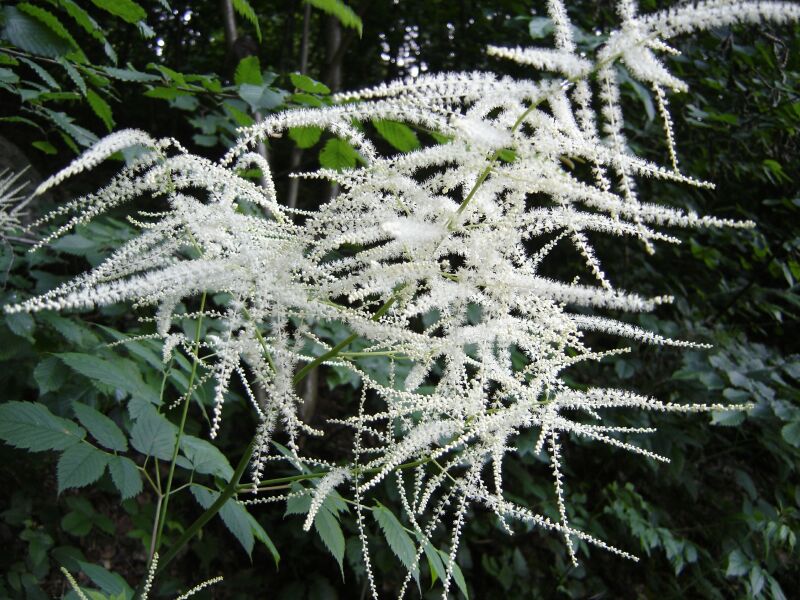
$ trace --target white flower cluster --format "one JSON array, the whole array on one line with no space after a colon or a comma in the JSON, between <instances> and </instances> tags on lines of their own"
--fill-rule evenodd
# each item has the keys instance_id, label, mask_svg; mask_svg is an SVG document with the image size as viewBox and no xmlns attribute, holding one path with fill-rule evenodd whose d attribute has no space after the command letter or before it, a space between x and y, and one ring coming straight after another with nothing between
<instances>
[{"instance_id":1,"label":"white flower cluster","mask_svg":"<svg viewBox=\"0 0 800 600\"><path fill-rule=\"evenodd\" d=\"M800 17L797 3L708 1L642 17L631 0L618 2L622 25L591 58L577 52L567 11L560 0L547 3L555 29L555 49L489 48L492 55L548 71L534 80L516 80L477 73L433 75L338 96L334 107L290 111L268 117L242 132L238 143L218 164L192 155L172 140L156 141L137 131L121 132L101 143L47 184L94 165L100 158L129 144L146 145L151 151L121 172L108 186L57 211L77 213L55 236L113 206L142 195L165 197L170 209L142 224L143 232L96 269L51 292L6 310L73 309L126 301L157 306L158 331L172 348L193 346L171 327L175 306L184 299L223 291L232 299L214 314L222 332L202 340L218 361L208 367L217 382L216 432L224 393L234 372L244 379L243 364L266 394L248 393L261 420L254 472L258 479L268 457L268 441L279 429L288 434L290 451L299 453L298 436L320 434L301 421L295 381L299 368L317 358L302 353L307 341L320 345L309 324L325 320L338 320L369 345L359 356L387 356L413 364L408 374L383 385L337 345L322 358L359 374L365 386L359 412L337 421L355 429L352 463L332 466L312 495L307 529L328 493L349 481L360 507L364 495L395 471L406 515L422 540L427 540L449 512L453 519L449 564L453 563L467 507L477 503L495 512L504 525L512 518L561 532L575 561L574 537L629 556L570 526L560 465L561 445L571 433L664 461L669 460L627 441L628 436L653 431L601 424L608 409L696 412L723 407L669 404L614 388L572 389L563 373L578 362L598 360L623 350L595 351L584 342L585 331L601 332L651 344L701 345L666 339L625 322L595 313L602 310L648 311L671 298L649 298L614 287L590 241L600 233L636 239L651 253L656 242L679 242L662 227L750 227L752 223L717 219L643 201L637 193L636 178L649 177L698 186L710 185L679 172L665 90L686 89L657 54L672 51L665 42L674 35L714 26L767 19L783 21ZM322 169L301 176L330 179L342 191L316 212L289 211L277 199L268 164L250 150L260 141L297 126L319 126L355 146L364 166L339 172ZM560 519L558 523L503 498L503 461L521 432L538 431L535 451L549 452ZM633 155L625 141L617 63L654 90L667 137L668 168ZM408 153L384 156L354 122L398 120L447 139ZM549 255L561 245L581 256L594 284L554 280L542 271ZM258 188L235 173L252 163L262 170L267 185ZM246 216L239 209L244 204L263 206L267 217ZM405 485L402 472L412 469L413 483ZM446 596L452 572L443 577Z\"/></svg>"},{"instance_id":2,"label":"white flower cluster","mask_svg":"<svg viewBox=\"0 0 800 600\"><path fill-rule=\"evenodd\" d=\"M20 227L20 219L23 214L23 210L32 197L25 199L18 194L29 184L25 181L18 183L25 170L16 173L7 169L2 169L0 172L0 240L4 240Z\"/></svg>"}]
</instances>

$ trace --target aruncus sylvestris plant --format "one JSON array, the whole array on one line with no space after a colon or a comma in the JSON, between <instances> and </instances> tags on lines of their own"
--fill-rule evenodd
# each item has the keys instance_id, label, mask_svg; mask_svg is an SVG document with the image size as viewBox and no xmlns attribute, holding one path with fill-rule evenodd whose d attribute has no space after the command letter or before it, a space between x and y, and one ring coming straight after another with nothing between
<instances>
[{"instance_id":1,"label":"aruncus sylvestris plant","mask_svg":"<svg viewBox=\"0 0 800 600\"><path fill-rule=\"evenodd\" d=\"M193 385L212 376L216 391L210 438L219 430L225 393L234 377L242 381L259 423L255 438L218 499L165 556L162 565L234 494L247 502L277 502L309 495L305 529L310 529L334 491L353 498L372 595L377 597L365 532L368 497L384 479L395 479L407 527L381 506L371 510L388 539L397 530L413 532L416 539L405 553L390 543L408 571L402 596L423 555L441 572L444 598L454 581L463 586L455 559L469 506L484 506L511 533L514 520L535 525L562 536L574 565L580 544L592 544L630 559L637 558L570 525L563 490L561 445L573 434L666 462L670 460L628 441L655 429L618 427L603 421L615 408L694 413L733 406L667 403L626 390L596 386L576 390L564 380L568 367L622 351L595 351L584 342L584 332L599 332L651 344L701 348L694 342L668 339L604 314L608 311L646 312L671 299L617 289L593 249L589 235L605 234L636 239L651 254L659 243L679 243L668 227L752 227L754 223L725 220L648 202L637 191L636 180L647 177L701 187L714 187L679 170L667 93L686 91L685 83L672 75L660 55L676 52L667 43L678 34L738 23L797 20L800 8L796 3L708 1L641 16L634 2L618 2L620 26L591 57L577 52L567 11L560 0L547 5L555 29L555 48L488 48L488 54L529 66L535 79L520 80L483 73L456 73L428 76L337 96L335 106L278 113L241 132L237 143L218 163L190 154L177 142L130 129L112 134L37 189L40 193L134 144L148 149L100 190L64 205L39 223L72 214L41 246L113 207L146 195L165 199L165 212L140 216L141 235L122 246L96 268L43 295L6 308L7 312L85 309L122 302L154 306L156 335L163 339L164 360L181 351L193 358L190 392L178 401L182 413L167 488L154 531L162 531L174 468ZM297 175L338 184L340 193L313 213L286 208L277 196L269 165L254 149L260 141L297 127L322 127L356 149L362 166L342 171L322 169ZM303 452L300 437L326 435L301 420L296 384L320 363L349 369L362 380L361 400L354 414L328 421L353 430L352 459L336 465ZM553 520L504 495L503 458L516 449L516 436L531 429L538 437L534 451L548 454L560 518ZM653 91L664 127L665 167L636 156L625 143L618 64ZM400 121L436 135L439 142L408 153L383 156L357 124L378 120ZM559 246L571 247L583 257L589 282L554 280L543 275L542 262ZM281 496L270 490L269 465L284 459L305 469L294 481L310 480L316 485ZM175 326L177 305L188 298L201 298L196 318L217 323L213 335L190 337ZM412 365L383 382L357 361L375 355ZM352 334L332 348L313 334L313 323L342 322ZM262 172L265 184L259 187L236 174L254 166ZM285 453L275 457L270 444L278 434L288 440ZM431 541L444 526L447 552L437 551ZM230 300L212 308L209 295L223 292ZM356 338L367 342L363 351L347 350ZM255 204L264 216L240 210ZM251 482L239 483L249 465Z\"/></svg>"}]
</instances>

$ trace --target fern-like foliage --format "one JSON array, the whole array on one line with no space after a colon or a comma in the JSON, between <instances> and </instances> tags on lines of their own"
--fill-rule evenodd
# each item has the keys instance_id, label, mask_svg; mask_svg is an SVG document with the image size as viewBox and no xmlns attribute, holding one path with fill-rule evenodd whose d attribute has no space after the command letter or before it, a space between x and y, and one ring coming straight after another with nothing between
<instances>
[{"instance_id":1,"label":"fern-like foliage","mask_svg":"<svg viewBox=\"0 0 800 600\"><path fill-rule=\"evenodd\" d=\"M269 460L269 442L278 429L288 436L292 458L329 471L313 491L307 529L328 494L347 485L353 490L364 545L362 505L369 492L390 475L396 479L406 518L417 534L416 556L404 561L410 578L441 522L449 523L449 556L434 555L444 566L444 598L455 574L455 559L465 515L472 504L490 509L509 530L516 519L563 535L572 560L577 561L575 540L586 541L628 558L635 558L569 525L560 460L562 443L572 434L668 462L628 439L654 430L604 425L604 417L619 410L694 412L724 408L717 405L678 405L614 388L575 389L566 383L565 372L574 365L620 351L595 351L584 342L584 332L601 332L643 343L690 347L702 344L668 339L603 314L605 310L648 312L671 298L645 296L616 287L594 251L589 237L601 234L639 239L646 253L678 240L669 227L751 227L753 223L729 221L648 202L637 193L637 179L654 178L693 186L714 187L679 171L667 94L687 89L660 57L674 52L667 42L676 35L730 24L797 20L800 7L795 3L712 0L641 16L631 0L617 3L621 25L591 57L577 52L566 9L560 0L547 2L555 30L555 48L488 48L489 54L531 67L532 79L520 80L483 73L449 73L422 77L337 96L335 106L274 114L240 133L238 143L217 163L190 154L174 140L156 140L130 129L110 136L40 188L40 192L130 144L150 149L98 192L76 199L45 219L75 213L46 242L108 209L141 196L164 197L166 212L141 216L142 233L93 270L44 295L11 307L7 311L70 310L127 301L154 306L158 334L165 339L165 359L178 346L190 351L195 343L173 326L173 311L181 300L224 291L231 301L204 316L218 321L222 333L200 340L215 358L205 366L218 383L211 437L217 432L225 391L235 374L265 390L262 396L249 392L260 423L252 473L256 487ZM339 171L324 169L298 175L337 183L341 193L312 213L288 209L279 202L267 163L252 150L260 141L298 127L321 127L356 149L363 166ZM301 421L295 380L320 361L350 369L361 377L363 388L359 411L336 422L354 430L353 461L338 466L300 453L300 435L325 435ZM503 495L503 457L516 451L516 436L529 430L537 433L536 451L549 455L560 518L552 520ZM625 141L617 65L654 90L665 132L665 167L636 156ZM386 157L353 122L397 121L438 135L443 142ZM553 280L542 273L542 261L562 244L584 258L589 282ZM360 353L348 353L342 345L330 349L312 334L310 323L338 320L369 345ZM356 363L356 354L411 361L411 370L384 383ZM262 171L266 185L261 188L236 175L238 170L255 166ZM245 205L262 207L264 217L239 210ZM364 549L373 595L377 593ZM309 340L320 352L308 354Z\"/></svg>"}]
</instances>

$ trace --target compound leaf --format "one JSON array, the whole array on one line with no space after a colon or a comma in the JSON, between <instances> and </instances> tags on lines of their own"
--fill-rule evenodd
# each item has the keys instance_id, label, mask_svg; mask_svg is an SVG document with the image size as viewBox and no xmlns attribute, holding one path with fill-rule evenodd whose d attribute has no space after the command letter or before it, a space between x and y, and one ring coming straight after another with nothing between
<instances>
[{"instance_id":1,"label":"compound leaf","mask_svg":"<svg viewBox=\"0 0 800 600\"><path fill-rule=\"evenodd\" d=\"M0 405L0 439L13 446L35 452L50 450L65 450L79 443L85 437L86 431L71 421L54 415L42 404L30 402L10 401Z\"/></svg>"},{"instance_id":2,"label":"compound leaf","mask_svg":"<svg viewBox=\"0 0 800 600\"><path fill-rule=\"evenodd\" d=\"M58 489L59 493L69 488L80 488L97 481L103 474L111 456L88 443L80 443L66 449L58 461L57 470Z\"/></svg>"},{"instance_id":3,"label":"compound leaf","mask_svg":"<svg viewBox=\"0 0 800 600\"><path fill-rule=\"evenodd\" d=\"M110 450L121 451L125 451L128 447L126 437L113 420L91 407L81 403L75 402L72 407L79 421L97 441L102 446Z\"/></svg>"}]
</instances>

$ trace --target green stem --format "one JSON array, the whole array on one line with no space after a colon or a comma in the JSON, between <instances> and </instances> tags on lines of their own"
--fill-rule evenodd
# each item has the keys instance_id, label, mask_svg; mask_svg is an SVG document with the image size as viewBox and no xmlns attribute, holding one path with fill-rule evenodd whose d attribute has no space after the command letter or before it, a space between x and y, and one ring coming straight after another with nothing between
<instances>
[{"instance_id":1,"label":"green stem","mask_svg":"<svg viewBox=\"0 0 800 600\"><path fill-rule=\"evenodd\" d=\"M346 347L359 336L356 334L352 334L337 344L327 352L308 363L294 376L293 382L296 386L310 371L324 362L339 355L340 351ZM370 319L377 322L391 307L397 299L397 292L395 292L378 310Z\"/></svg>"},{"instance_id":2,"label":"green stem","mask_svg":"<svg viewBox=\"0 0 800 600\"><path fill-rule=\"evenodd\" d=\"M160 511L157 516L158 520L158 528L154 547L156 552L160 547L170 498L173 479L182 436L187 418L190 402L192 395L192 390L197 371L199 361L198 357L203 318L207 295L204 291L201 299L200 312L196 328L193 353L194 358L187 391L184 397L182 413L169 470L168 477L164 494L164 499Z\"/></svg>"},{"instance_id":3,"label":"green stem","mask_svg":"<svg viewBox=\"0 0 800 600\"><path fill-rule=\"evenodd\" d=\"M448 222L448 230L453 230L456 226L459 219L478 190L489 176L500 155L501 150L495 150L489 158L489 163L480 174L475 183L459 206L456 212ZM596 73L609 64L613 63L622 53L617 53L598 63L592 68L590 72L585 74L572 76L562 81L562 85L566 85L573 84ZM529 106L515 121L510 130L513 133L519 128L531 112L547 99L547 96L543 96ZM646 39L649 40L651 36Z\"/></svg>"},{"instance_id":4,"label":"green stem","mask_svg":"<svg viewBox=\"0 0 800 600\"><path fill-rule=\"evenodd\" d=\"M226 502L234 496L239 486L239 482L255 450L256 438L254 437L242 456L229 482L211 506L198 517L184 532L159 561L159 565L156 574L160 574L175 557L182 547L214 516L219 512Z\"/></svg>"},{"instance_id":5,"label":"green stem","mask_svg":"<svg viewBox=\"0 0 800 600\"><path fill-rule=\"evenodd\" d=\"M489 163L480 174L478 178L458 208L456 212L451 218L448 223L448 229L453 231L460 217L478 190L488 177L499 157L499 151L494 151L489 159Z\"/></svg>"},{"instance_id":6,"label":"green stem","mask_svg":"<svg viewBox=\"0 0 800 600\"><path fill-rule=\"evenodd\" d=\"M351 352L340 352L339 356L350 359L351 358L363 358L379 356L389 356L400 360L408 358L405 355L396 351L355 351Z\"/></svg>"},{"instance_id":7,"label":"green stem","mask_svg":"<svg viewBox=\"0 0 800 600\"><path fill-rule=\"evenodd\" d=\"M259 486L255 491L265 491L269 486L321 478L327 475L329 471L322 471L270 479L261 481ZM428 457L405 463L399 465L395 468L402 470L419 466L429 463L432 459ZM360 474L366 474L377 473L383 469L377 468L364 469L357 472ZM237 487L238 491L253 491L252 484L244 484Z\"/></svg>"}]
</instances>

